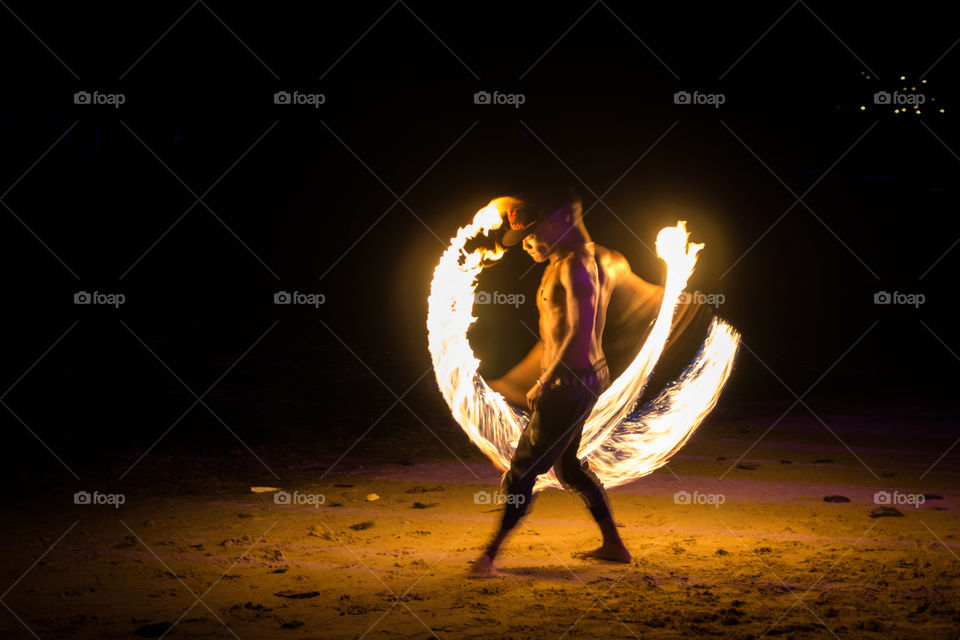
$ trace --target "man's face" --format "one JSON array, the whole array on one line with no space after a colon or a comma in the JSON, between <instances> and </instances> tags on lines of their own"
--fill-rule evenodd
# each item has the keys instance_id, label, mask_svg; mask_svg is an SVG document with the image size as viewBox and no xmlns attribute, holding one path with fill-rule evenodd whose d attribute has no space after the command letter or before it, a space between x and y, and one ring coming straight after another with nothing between
<instances>
[{"instance_id":1,"label":"man's face","mask_svg":"<svg viewBox=\"0 0 960 640\"><path fill-rule=\"evenodd\" d=\"M546 242L541 233L536 231L525 236L522 242L523 249L535 262L540 263L547 261L550 248L550 244Z\"/></svg>"},{"instance_id":2,"label":"man's face","mask_svg":"<svg viewBox=\"0 0 960 640\"><path fill-rule=\"evenodd\" d=\"M568 222L559 212L554 214L538 224L535 231L525 236L522 242L523 249L537 263L548 261L550 253L555 251Z\"/></svg>"}]
</instances>

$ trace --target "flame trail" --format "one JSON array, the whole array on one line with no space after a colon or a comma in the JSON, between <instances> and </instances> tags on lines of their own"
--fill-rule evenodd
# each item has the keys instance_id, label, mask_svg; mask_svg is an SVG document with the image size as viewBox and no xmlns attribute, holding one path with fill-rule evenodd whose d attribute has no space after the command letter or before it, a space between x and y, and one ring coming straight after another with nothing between
<instances>
[{"instance_id":1,"label":"flame trail","mask_svg":"<svg viewBox=\"0 0 960 640\"><path fill-rule=\"evenodd\" d=\"M661 230L656 241L657 254L668 266L663 301L648 337L630 365L601 396L585 424L578 457L585 458L606 487L617 486L648 474L666 463L686 442L715 405L730 374L739 344L740 334L724 320L713 318L699 353L678 378L643 407L636 406L669 335L673 315L703 244L688 244L684 221ZM500 394L492 390L478 373L479 362L468 343L467 330L477 319L472 313L477 278L485 265L503 258L504 249L465 252L466 241L499 228L502 222L498 198L477 212L472 222L460 228L435 269L428 304L428 343L439 388L452 413L469 437L500 470L507 471L515 446L529 418L528 412L513 409ZM539 477L533 490L561 486L552 469Z\"/></svg>"}]
</instances>

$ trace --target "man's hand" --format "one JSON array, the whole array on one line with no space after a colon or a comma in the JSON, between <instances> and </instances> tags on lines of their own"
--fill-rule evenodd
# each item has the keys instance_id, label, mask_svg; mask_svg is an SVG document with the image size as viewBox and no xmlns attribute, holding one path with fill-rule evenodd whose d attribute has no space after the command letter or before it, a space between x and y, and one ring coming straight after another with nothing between
<instances>
[{"instance_id":1,"label":"man's hand","mask_svg":"<svg viewBox=\"0 0 960 640\"><path fill-rule=\"evenodd\" d=\"M527 404L531 411L535 411L538 406L542 397L543 391L543 387L538 380L531 389L527 392L526 397Z\"/></svg>"}]
</instances>

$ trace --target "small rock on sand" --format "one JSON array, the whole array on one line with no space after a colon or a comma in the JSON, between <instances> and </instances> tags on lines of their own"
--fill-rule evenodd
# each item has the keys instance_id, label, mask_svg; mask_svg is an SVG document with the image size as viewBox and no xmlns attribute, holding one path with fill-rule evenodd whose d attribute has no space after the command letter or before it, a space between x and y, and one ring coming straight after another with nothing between
<instances>
[{"instance_id":1,"label":"small rock on sand","mask_svg":"<svg viewBox=\"0 0 960 640\"><path fill-rule=\"evenodd\" d=\"M429 487L415 486L407 490L406 493L413 494L425 493L432 491L444 491L444 486L438 485L433 487Z\"/></svg>"},{"instance_id":2,"label":"small rock on sand","mask_svg":"<svg viewBox=\"0 0 960 640\"><path fill-rule=\"evenodd\" d=\"M294 619L289 620L281 621L281 629L295 629L300 627L304 625L302 621Z\"/></svg>"},{"instance_id":3,"label":"small rock on sand","mask_svg":"<svg viewBox=\"0 0 960 640\"><path fill-rule=\"evenodd\" d=\"M320 591L315 591L299 592L291 590L284 590L275 593L274 595L279 597L295 599L303 599L316 597L320 595Z\"/></svg>"},{"instance_id":4,"label":"small rock on sand","mask_svg":"<svg viewBox=\"0 0 960 640\"><path fill-rule=\"evenodd\" d=\"M142 626L135 631L136 635L140 637L158 638L166 634L172 625L172 623L167 621L163 622L153 623Z\"/></svg>"}]
</instances>

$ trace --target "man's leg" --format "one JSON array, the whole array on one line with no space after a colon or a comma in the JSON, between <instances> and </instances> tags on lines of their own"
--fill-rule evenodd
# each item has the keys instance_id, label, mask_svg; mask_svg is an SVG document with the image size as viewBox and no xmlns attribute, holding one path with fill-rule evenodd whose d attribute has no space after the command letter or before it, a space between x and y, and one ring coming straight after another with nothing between
<instances>
[{"instance_id":1,"label":"man's leg","mask_svg":"<svg viewBox=\"0 0 960 640\"><path fill-rule=\"evenodd\" d=\"M584 400L581 419L574 435L555 468L558 479L565 488L576 492L582 499L601 530L602 538L602 546L586 554L592 557L629 563L631 557L620 536L610 510L607 496L601 481L590 468L587 460L577 458L581 440L583 424L596 402L594 395L592 402L587 396ZM581 391L589 393L589 388Z\"/></svg>"},{"instance_id":2,"label":"man's leg","mask_svg":"<svg viewBox=\"0 0 960 640\"><path fill-rule=\"evenodd\" d=\"M492 563L504 541L525 513L532 498L532 489L537 476L530 472L534 461L534 448L531 442L531 432L536 430L539 422L539 412L535 412L522 434L511 462L511 467L503 476L498 490L501 495L509 498L504 505L504 510L497 534L487 547L485 553Z\"/></svg>"},{"instance_id":3,"label":"man's leg","mask_svg":"<svg viewBox=\"0 0 960 640\"><path fill-rule=\"evenodd\" d=\"M511 462L511 466L501 481L500 490L506 497L502 519L497 533L484 552L475 562L471 572L475 575L488 576L496 575L493 562L503 542L525 514L533 496L533 487L538 476L547 472L564 451L567 443L565 439L557 440L554 434L543 430L541 421L545 404L551 404L550 392L545 392L541 400L541 408L534 412L522 434Z\"/></svg>"},{"instance_id":4,"label":"man's leg","mask_svg":"<svg viewBox=\"0 0 960 640\"><path fill-rule=\"evenodd\" d=\"M598 525L602 535L602 545L585 555L598 558L629 563L631 556L620 536L610 510L608 501L601 482L589 467L586 460L580 461L574 456L573 460L565 461L557 465L557 474L565 488L577 492L587 507L591 515Z\"/></svg>"}]
</instances>

